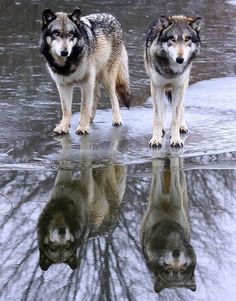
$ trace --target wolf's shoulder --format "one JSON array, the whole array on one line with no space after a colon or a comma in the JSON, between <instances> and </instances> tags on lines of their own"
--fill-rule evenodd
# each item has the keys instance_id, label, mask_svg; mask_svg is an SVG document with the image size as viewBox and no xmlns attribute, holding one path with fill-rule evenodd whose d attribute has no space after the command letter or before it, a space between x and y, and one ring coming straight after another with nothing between
<instances>
[{"instance_id":1,"label":"wolf's shoulder","mask_svg":"<svg viewBox=\"0 0 236 301\"><path fill-rule=\"evenodd\" d=\"M100 28L115 27L119 27L121 26L118 20L112 15L108 13L95 13L85 16L81 17L81 22L85 25L86 25L90 28L94 28L98 27Z\"/></svg>"}]
</instances>

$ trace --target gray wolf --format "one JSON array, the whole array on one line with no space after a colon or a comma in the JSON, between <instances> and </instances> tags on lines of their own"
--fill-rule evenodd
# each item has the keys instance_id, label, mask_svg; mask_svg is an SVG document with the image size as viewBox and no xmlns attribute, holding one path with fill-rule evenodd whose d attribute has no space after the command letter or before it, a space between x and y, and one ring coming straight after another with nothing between
<instances>
[{"instance_id":1,"label":"gray wolf","mask_svg":"<svg viewBox=\"0 0 236 301\"><path fill-rule=\"evenodd\" d=\"M119 127L122 123L119 107L118 98L122 100L125 106L129 108L130 102L130 88L128 68L128 58L122 37L122 29L120 24L111 14L92 14L87 16L81 17L81 12L77 7L72 14L60 12L54 13L48 8L42 13L42 32L40 40L40 50L46 62L50 75L55 82L60 96L62 112L62 118L61 122L54 130L54 134L63 134L68 133L72 114L71 110L73 93L73 86L78 85L81 89L81 107L80 111L81 115L79 124L76 130L76 134L86 134L89 132L90 124L94 119L100 95L100 84L102 82L109 95L112 108L112 124Z\"/></svg>"},{"instance_id":2,"label":"gray wolf","mask_svg":"<svg viewBox=\"0 0 236 301\"><path fill-rule=\"evenodd\" d=\"M61 163L62 170L58 171L54 186L48 199L48 203L39 217L38 226L38 243L40 256L39 261L41 269L45 271L53 264L61 263L65 263L73 269L77 268L78 262L76 254L79 247L86 242L89 238L105 234L114 228L119 218L121 204L125 190L126 184L126 167L119 165L112 165L101 168L94 168L86 161L90 167L83 167L80 171L80 175L75 176L71 170L66 170L63 166L63 160Z\"/></svg>"},{"instance_id":3,"label":"gray wolf","mask_svg":"<svg viewBox=\"0 0 236 301\"><path fill-rule=\"evenodd\" d=\"M162 139L164 132L164 114L165 106L164 102L165 90L171 93L172 105L171 140L170 145L174 147L179 147L183 146L183 141L181 140L180 133L187 133L188 129L185 121L184 112L184 100L185 92L188 86L189 78L192 62L200 52L201 44L199 35L201 22L200 16L195 18L182 16L171 16L167 17L163 16L153 22L149 29L146 41L144 56L145 66L151 82L151 94L153 101L153 135L149 145L152 147L162 147Z\"/></svg>"},{"instance_id":4,"label":"gray wolf","mask_svg":"<svg viewBox=\"0 0 236 301\"><path fill-rule=\"evenodd\" d=\"M194 274L196 263L196 256L193 248L190 242L190 232L187 214L187 195L186 182L183 170L180 167L180 158L170 158L170 166L164 170L164 162L157 161L153 161L153 171L151 188L148 207L143 219L141 231L142 250L148 266L154 275L155 282L153 287L157 293L166 288L179 287L184 287L194 291L196 290L196 284Z\"/></svg>"}]
</instances>

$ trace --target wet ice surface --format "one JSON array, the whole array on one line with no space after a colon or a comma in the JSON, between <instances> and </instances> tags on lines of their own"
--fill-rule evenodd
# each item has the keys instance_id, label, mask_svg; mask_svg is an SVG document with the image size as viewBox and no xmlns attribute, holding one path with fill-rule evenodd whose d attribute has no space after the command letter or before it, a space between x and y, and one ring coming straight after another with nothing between
<instances>
[{"instance_id":1,"label":"wet ice surface","mask_svg":"<svg viewBox=\"0 0 236 301\"><path fill-rule=\"evenodd\" d=\"M138 300L234 301L236 276L236 208L235 204L236 156L236 85L235 72L236 56L234 50L236 46L236 11L231 4L235 1L207 1L203 2L189 1L139 1L58 1L54 4L50 1L19 1L0 17L0 74L1 90L0 113L1 129L0 152L0 253L0 300L8 301L75 300ZM39 22L41 12L46 6L58 10L72 10L77 6L81 7L83 15L93 12L111 12L121 21L125 32L125 40L129 55L132 90L135 106L129 110L122 108L123 126L119 128L112 127L110 105L106 97L102 101L88 137L79 137L74 133L79 119L79 92L75 90L72 122L69 135L55 138L52 133L55 125L60 119L60 106L55 86L47 73L38 52ZM148 144L152 134L152 110L149 96L148 79L143 66L143 45L149 23L158 15L177 13L202 15L203 19L202 38L203 46L201 56L194 62L191 77L191 83L186 96L186 117L190 131L186 137L184 149L172 149L169 145L170 107L167 108L166 133L162 150L150 150ZM44 273L39 266L39 251L37 239L38 222L47 205L57 177L61 171L72 171L75 179L82 177L84 173L103 178L113 179L109 171L115 168L120 170L124 178L123 187L125 191L121 204L113 213L101 233L96 235L91 229L91 237L83 241L77 252L79 267L73 271L65 264L53 265ZM166 289L158 295L154 293L154 276L147 267L142 248L140 233L152 189L158 190L159 181L152 183L152 178L159 173L164 175L163 162L167 171L169 160L181 156L183 167L172 169L172 173L183 168L186 184L175 182L188 192L188 211L191 242L197 257L197 263L195 271L197 292L184 289ZM99 205L90 217L87 230L95 219L97 223L107 211L107 207ZM117 193L111 186L108 190L111 201L117 198ZM92 181L86 178L82 186L82 191L89 187Z\"/></svg>"},{"instance_id":2,"label":"wet ice surface","mask_svg":"<svg viewBox=\"0 0 236 301\"><path fill-rule=\"evenodd\" d=\"M167 108L166 121L166 133L163 140L163 148L156 150L152 150L148 147L152 132L152 107L150 98L144 107L133 107L129 110L122 108L123 126L119 128L111 127L111 110L98 110L95 120L91 127L90 133L87 137L75 135L75 131L79 118L79 112L73 115L69 136L63 137L54 137L52 133L56 120L52 121L53 111L59 110L59 104L54 103L46 104L46 100L38 104L22 102L21 107L24 123L19 127L6 121L7 128L2 132L8 144L3 146L0 156L0 168L24 169L41 168L45 169L58 168L58 160L64 159L68 161L68 168L86 163L81 160L81 156L85 155L96 161L96 164L104 164L115 159L118 164L130 164L147 162L154 158L164 158L169 155L178 155L182 157L192 157L198 155L207 155L236 151L236 121L235 117L236 111L236 102L234 101L236 93L236 78L227 77L198 82L190 86L186 96L186 118L190 133L182 136L185 141L184 149L175 149L170 147L170 120L171 114L169 105ZM60 144L62 139L66 140L66 154L62 153ZM4 110L9 110L9 114L4 114L3 118L11 116L12 106ZM26 152L21 153L26 147Z\"/></svg>"}]
</instances>

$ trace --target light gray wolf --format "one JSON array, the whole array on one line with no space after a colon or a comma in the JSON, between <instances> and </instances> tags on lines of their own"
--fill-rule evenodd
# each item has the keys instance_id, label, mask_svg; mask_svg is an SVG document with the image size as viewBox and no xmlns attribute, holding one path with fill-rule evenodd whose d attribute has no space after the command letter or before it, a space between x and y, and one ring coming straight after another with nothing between
<instances>
[{"instance_id":1,"label":"light gray wolf","mask_svg":"<svg viewBox=\"0 0 236 301\"><path fill-rule=\"evenodd\" d=\"M112 108L112 124L119 127L122 123L118 99L121 99L127 108L130 104L130 88L128 66L128 58L122 35L122 29L120 24L111 14L93 14L81 17L81 12L78 8L72 13L67 13L61 12L53 13L51 9L46 9L42 15L42 32L40 40L40 50L46 62L50 75L55 82L60 96L62 112L62 118L61 122L54 130L54 134L63 134L68 133L69 129L72 111L73 86L78 85L81 89L81 107L80 111L81 115L79 124L76 130L76 134L88 134L91 123L95 116L100 95L100 84L103 84L109 95Z\"/></svg>"},{"instance_id":2,"label":"light gray wolf","mask_svg":"<svg viewBox=\"0 0 236 301\"><path fill-rule=\"evenodd\" d=\"M164 288L183 287L196 291L196 285L194 273L196 264L196 256L193 248L190 242L190 232L188 218L188 205L186 183L184 172L180 167L181 163L177 157L170 158L170 166L164 169L164 161L153 161L153 168L152 181L148 207L143 219L141 231L142 250L148 266L154 276L154 288L157 293L161 292Z\"/></svg>"},{"instance_id":3,"label":"light gray wolf","mask_svg":"<svg viewBox=\"0 0 236 301\"><path fill-rule=\"evenodd\" d=\"M77 268L78 262L76 254L78 248L82 246L89 238L106 234L114 229L119 219L121 204L125 190L126 184L126 167L119 165L111 165L104 167L93 168L88 158L84 167L81 167L79 175L75 175L71 170L67 170L63 165L63 161L60 161L61 168L58 172L53 189L50 194L47 204L39 218L38 225L38 243L40 256L39 263L42 270L46 271L52 264L65 263L73 269ZM66 143L63 142L64 152L65 153L66 147Z\"/></svg>"},{"instance_id":4,"label":"light gray wolf","mask_svg":"<svg viewBox=\"0 0 236 301\"><path fill-rule=\"evenodd\" d=\"M170 97L171 93L172 107L171 138L170 146L179 147L183 146L183 141L181 140L180 133L187 133L188 129L185 121L184 110L185 112L184 101L185 92L188 86L189 79L192 62L200 52L201 44L199 33L201 24L201 17L171 16L167 17L163 16L153 22L149 29L146 41L144 56L145 66L151 82L151 94L153 101L153 112L154 116L153 127L153 135L149 145L152 147L162 147L162 138L164 133L165 89Z\"/></svg>"}]
</instances>

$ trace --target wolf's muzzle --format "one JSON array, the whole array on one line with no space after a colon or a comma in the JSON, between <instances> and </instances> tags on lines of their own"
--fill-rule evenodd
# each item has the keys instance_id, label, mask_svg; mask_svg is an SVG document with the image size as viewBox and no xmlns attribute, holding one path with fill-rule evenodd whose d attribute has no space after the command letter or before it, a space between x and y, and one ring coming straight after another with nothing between
<instances>
[{"instance_id":1,"label":"wolf's muzzle","mask_svg":"<svg viewBox=\"0 0 236 301\"><path fill-rule=\"evenodd\" d=\"M60 227L58 230L58 234L62 236L64 236L66 233L66 228L64 227Z\"/></svg>"},{"instance_id":2,"label":"wolf's muzzle","mask_svg":"<svg viewBox=\"0 0 236 301\"><path fill-rule=\"evenodd\" d=\"M65 57L68 56L69 52L67 50L63 50L62 52L61 50L61 56Z\"/></svg>"},{"instance_id":3,"label":"wolf's muzzle","mask_svg":"<svg viewBox=\"0 0 236 301\"><path fill-rule=\"evenodd\" d=\"M174 249L172 253L172 256L176 259L178 259L180 256L180 251L178 249Z\"/></svg>"},{"instance_id":4,"label":"wolf's muzzle","mask_svg":"<svg viewBox=\"0 0 236 301\"><path fill-rule=\"evenodd\" d=\"M184 62L184 58L180 57L178 57L177 56L176 61L178 64L182 64Z\"/></svg>"}]
</instances>

